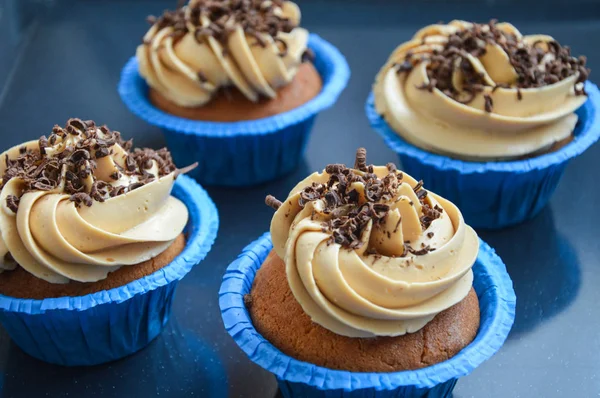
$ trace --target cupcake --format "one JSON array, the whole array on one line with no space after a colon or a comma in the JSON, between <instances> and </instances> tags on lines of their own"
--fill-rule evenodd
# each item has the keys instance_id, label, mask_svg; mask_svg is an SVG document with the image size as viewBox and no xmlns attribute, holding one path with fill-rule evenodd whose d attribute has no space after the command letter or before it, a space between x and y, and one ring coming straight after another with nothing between
<instances>
[{"instance_id":1,"label":"cupcake","mask_svg":"<svg viewBox=\"0 0 600 398\"><path fill-rule=\"evenodd\" d=\"M194 168L176 169L168 150L132 149L132 142L122 140L120 133L88 121L70 119L64 128L55 125L50 136L27 142L9 149L0 155L0 321L11 337L25 352L41 360L62 365L91 365L115 360L141 349L157 336L169 318L172 299L178 281L205 256L214 240L218 223L216 209L204 191L191 179L180 174Z\"/></svg>"},{"instance_id":2,"label":"cupcake","mask_svg":"<svg viewBox=\"0 0 600 398\"><path fill-rule=\"evenodd\" d=\"M475 24L462 21L454 21L446 25L431 25L418 31L412 40L397 47L378 74L366 107L367 114L373 127L398 154L406 171L427 181L430 187L455 203L462 209L468 222L477 227L498 228L518 223L537 214L547 202L557 185L568 160L580 154L598 139L600 131L594 124L598 88L587 80L589 72L583 55L577 58L550 36L540 34L524 36L510 23Z\"/></svg>"},{"instance_id":3,"label":"cupcake","mask_svg":"<svg viewBox=\"0 0 600 398\"><path fill-rule=\"evenodd\" d=\"M250 185L274 179L293 170L303 153L316 114L333 104L349 79L349 69L342 55L331 45L300 26L300 9L292 1L254 0L250 1L228 0L192 0L186 6L149 19L152 26L137 49L136 56L124 68L119 89L122 99L132 111L148 122L162 128L177 163L200 163L191 175L205 183L230 186Z\"/></svg>"},{"instance_id":4,"label":"cupcake","mask_svg":"<svg viewBox=\"0 0 600 398\"><path fill-rule=\"evenodd\" d=\"M314 173L297 185L283 202L268 196L267 203L276 209L271 224L271 232L249 246L227 270L220 292L220 303L225 327L252 360L275 374L284 397L380 396L385 397L449 397L457 378L466 375L500 348L513 324L515 300L511 282L501 261L465 222L459 209L447 200L425 189L423 183L398 170L391 163L384 167L367 166L365 149L359 149L354 168L332 163L321 173Z\"/></svg>"}]
</instances>

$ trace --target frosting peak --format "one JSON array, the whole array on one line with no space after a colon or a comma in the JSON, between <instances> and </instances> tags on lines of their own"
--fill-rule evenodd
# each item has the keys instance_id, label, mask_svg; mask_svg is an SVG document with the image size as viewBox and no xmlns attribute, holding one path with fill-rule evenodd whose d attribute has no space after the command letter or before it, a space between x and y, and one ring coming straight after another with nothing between
<instances>
[{"instance_id":1,"label":"frosting peak","mask_svg":"<svg viewBox=\"0 0 600 398\"><path fill-rule=\"evenodd\" d=\"M191 0L188 5L175 11L167 12L157 19L151 18L152 27L144 37L144 44L138 47L136 55L139 63L140 73L151 86L172 102L182 106L192 107L204 105L222 88L232 86L238 88L250 101L256 101L262 96L275 99L277 89L291 82L307 52L308 32L298 26L300 21L300 11L297 5L291 1L271 0Z\"/></svg>"},{"instance_id":2,"label":"frosting peak","mask_svg":"<svg viewBox=\"0 0 600 398\"><path fill-rule=\"evenodd\" d=\"M376 108L399 134L409 141L428 150L461 158L477 160L494 160L515 158L548 150L554 143L567 139L572 133L577 120L574 111L587 101L583 85L589 74L585 57L573 58L568 47L563 47L550 36L542 35L523 36L515 27L507 23L474 24L462 21L454 21L446 25L431 25L418 31L412 40L398 47L377 76L374 88Z\"/></svg>"},{"instance_id":3,"label":"frosting peak","mask_svg":"<svg viewBox=\"0 0 600 398\"><path fill-rule=\"evenodd\" d=\"M296 186L282 204L271 197L266 201L277 209L271 224L271 232L274 250L285 261L288 280L293 294L313 321L335 333L352 337L392 336L418 331L437 314L462 300L471 288L473 278L471 268L478 253L478 239L474 231L464 223L461 213L453 204L423 188L422 183L398 171L393 164L383 167L365 166L363 149L358 152L356 168L350 169L342 165L329 165L323 173L315 173Z\"/></svg>"},{"instance_id":4,"label":"frosting peak","mask_svg":"<svg viewBox=\"0 0 600 398\"><path fill-rule=\"evenodd\" d=\"M0 234L0 258L5 259L0 264L0 269L12 270L17 264L37 277L52 283L65 283L69 281L91 282L106 278L107 274L122 266L146 261L164 251L182 231L188 219L187 209L183 203L170 196L171 188L178 173L167 150L138 149L131 151L131 141L122 141L120 133L110 131L106 126L98 127L91 121L70 118L65 128L55 126L52 135L14 147L0 155Z\"/></svg>"}]
</instances>

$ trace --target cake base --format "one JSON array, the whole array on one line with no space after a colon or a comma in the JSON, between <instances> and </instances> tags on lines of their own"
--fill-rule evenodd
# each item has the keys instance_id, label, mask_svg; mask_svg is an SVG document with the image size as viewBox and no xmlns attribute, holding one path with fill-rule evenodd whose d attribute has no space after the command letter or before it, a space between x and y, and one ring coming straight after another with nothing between
<instances>
[{"instance_id":1,"label":"cake base","mask_svg":"<svg viewBox=\"0 0 600 398\"><path fill-rule=\"evenodd\" d=\"M475 338L479 327L480 318L479 303L473 288L464 300L439 314L423 328L417 332L395 337L361 338L351 338L335 334L315 323L305 313L291 292L287 280L284 262L272 251L256 274L251 293L246 296L246 304L255 327L262 336L284 353L294 358L327 368L357 372L388 372L417 369L435 364L448 359L455 355Z\"/></svg>"},{"instance_id":2,"label":"cake base","mask_svg":"<svg viewBox=\"0 0 600 398\"><path fill-rule=\"evenodd\" d=\"M281 88L274 99L262 98L256 103L249 101L239 90L231 88L226 91L221 91L208 103L200 107L189 108L174 104L164 97L157 91L152 88L149 89L149 98L153 105L169 114L188 119L205 121L228 122L255 120L283 113L298 107L318 95L322 88L322 79L312 63L306 62L300 65L297 73L291 83Z\"/></svg>"},{"instance_id":3,"label":"cake base","mask_svg":"<svg viewBox=\"0 0 600 398\"><path fill-rule=\"evenodd\" d=\"M564 139L556 142L546 149L545 150L526 155L525 155L520 158L521 160L532 159L546 154L553 153L558 151L573 141L574 137L573 132L571 135Z\"/></svg>"},{"instance_id":4,"label":"cake base","mask_svg":"<svg viewBox=\"0 0 600 398\"><path fill-rule=\"evenodd\" d=\"M53 284L38 278L18 266L15 270L2 272L0 276L0 294L16 298L42 299L46 298L69 297L81 296L118 287L151 274L172 262L174 258L182 252L186 244L184 235L180 234L171 245L163 252L150 260L137 264L123 267L113 272L109 273L106 279L91 283L70 282L66 284Z\"/></svg>"}]
</instances>

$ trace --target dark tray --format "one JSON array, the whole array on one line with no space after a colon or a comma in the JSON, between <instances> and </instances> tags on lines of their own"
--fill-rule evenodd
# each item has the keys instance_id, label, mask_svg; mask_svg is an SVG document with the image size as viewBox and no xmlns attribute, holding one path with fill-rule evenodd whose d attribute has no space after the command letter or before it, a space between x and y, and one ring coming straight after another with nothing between
<instances>
[{"instance_id":1,"label":"dark tray","mask_svg":"<svg viewBox=\"0 0 600 398\"><path fill-rule=\"evenodd\" d=\"M455 2L451 5L429 1L394 2L346 1L301 1L304 25L336 45L346 56L353 72L350 84L335 107L318 117L305 159L294 174L268 185L241 190L208 188L221 213L219 237L209 256L180 283L171 318L162 335L144 350L124 360L90 368L64 368L39 362L26 355L0 330L0 397L68 396L73 397L161 396L172 397L274 397L277 393L275 378L248 360L222 327L217 294L224 270L244 246L268 229L272 210L262 204L267 192L282 198L299 179L331 162L352 162L355 148L366 145L371 163L380 164L398 160L369 127L362 109L374 76L395 46L409 38L421 25L459 17L484 21L492 17L512 21L525 33L547 33L572 46L574 54L587 54L591 68L600 65L600 7L592 2L577 0L569 2ZM516 322L510 337L499 353L467 377L459 380L454 397L595 397L600 390L598 319L600 315L600 245L598 241L600 218L596 201L600 192L597 174L600 146L596 146L570 164L549 206L537 218L520 226L496 232L477 231L504 259L513 280L518 299ZM132 56L146 29L145 16L173 6L174 1L34 1L30 9L24 0L0 0L0 88L0 134L2 149L49 132L54 123L62 124L70 117L93 119L136 139L138 145L158 147L164 143L160 131L132 115L120 101L116 89L121 67Z\"/></svg>"}]
</instances>

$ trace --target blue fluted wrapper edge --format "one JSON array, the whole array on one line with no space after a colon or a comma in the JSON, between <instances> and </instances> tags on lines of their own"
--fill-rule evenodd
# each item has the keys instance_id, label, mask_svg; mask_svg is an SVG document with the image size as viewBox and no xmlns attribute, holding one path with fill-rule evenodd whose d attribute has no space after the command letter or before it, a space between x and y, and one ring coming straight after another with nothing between
<instances>
[{"instance_id":1,"label":"blue fluted wrapper edge","mask_svg":"<svg viewBox=\"0 0 600 398\"><path fill-rule=\"evenodd\" d=\"M188 164L198 161L199 165L190 175L204 183L212 185L239 186L253 185L274 179L292 171L297 165L304 153L309 134L317 114L333 105L347 84L350 76L350 69L343 55L332 45L315 34L310 34L308 45L315 55L314 65L321 76L323 83L322 91L315 97L299 107L284 113L257 120L233 122L210 122L191 120L171 115L155 107L148 99L148 85L138 72L138 63L135 57L131 58L122 70L118 90L122 100L133 113L147 122L163 129L169 147L177 164Z\"/></svg>"},{"instance_id":2,"label":"blue fluted wrapper edge","mask_svg":"<svg viewBox=\"0 0 600 398\"><path fill-rule=\"evenodd\" d=\"M399 155L403 170L418 179L423 179L427 188L451 201L460 208L467 222L474 227L487 228L500 228L520 223L538 214L547 203L555 190L566 167L569 160L581 154L600 138L600 126L597 122L597 110L600 105L600 92L597 86L590 82L585 82L589 100L576 112L579 120L574 132L574 140L559 150L529 159L510 161L488 162L478 162L464 161L428 152L407 142L398 135L376 111L372 91L366 102L365 110L371 126L384 140L389 147Z\"/></svg>"},{"instance_id":3,"label":"blue fluted wrapper edge","mask_svg":"<svg viewBox=\"0 0 600 398\"><path fill-rule=\"evenodd\" d=\"M171 305L177 282L207 255L216 237L219 221L216 207L206 192L192 179L184 175L177 177L172 194L185 203L189 211L186 248L170 264L151 274L120 287L83 296L54 298L40 300L15 298L0 295L0 321L15 343L28 354L47 362L70 366L99 364L124 357L142 348L158 335L169 318Z\"/></svg>"},{"instance_id":4,"label":"blue fluted wrapper edge","mask_svg":"<svg viewBox=\"0 0 600 398\"><path fill-rule=\"evenodd\" d=\"M228 267L219 292L221 312L225 328L250 359L277 377L281 390L285 397L397 397L448 397L457 379L468 374L497 351L503 344L514 322L516 299L511 280L502 261L485 242L480 241L480 251L473 269L475 277L474 286L480 302L481 318L480 328L474 341L455 356L447 361L420 370L385 373L363 373L332 370L294 359L284 354L272 345L257 332L245 307L243 297L249 293L256 273L273 247L268 232L244 249L241 255Z\"/></svg>"}]
</instances>

